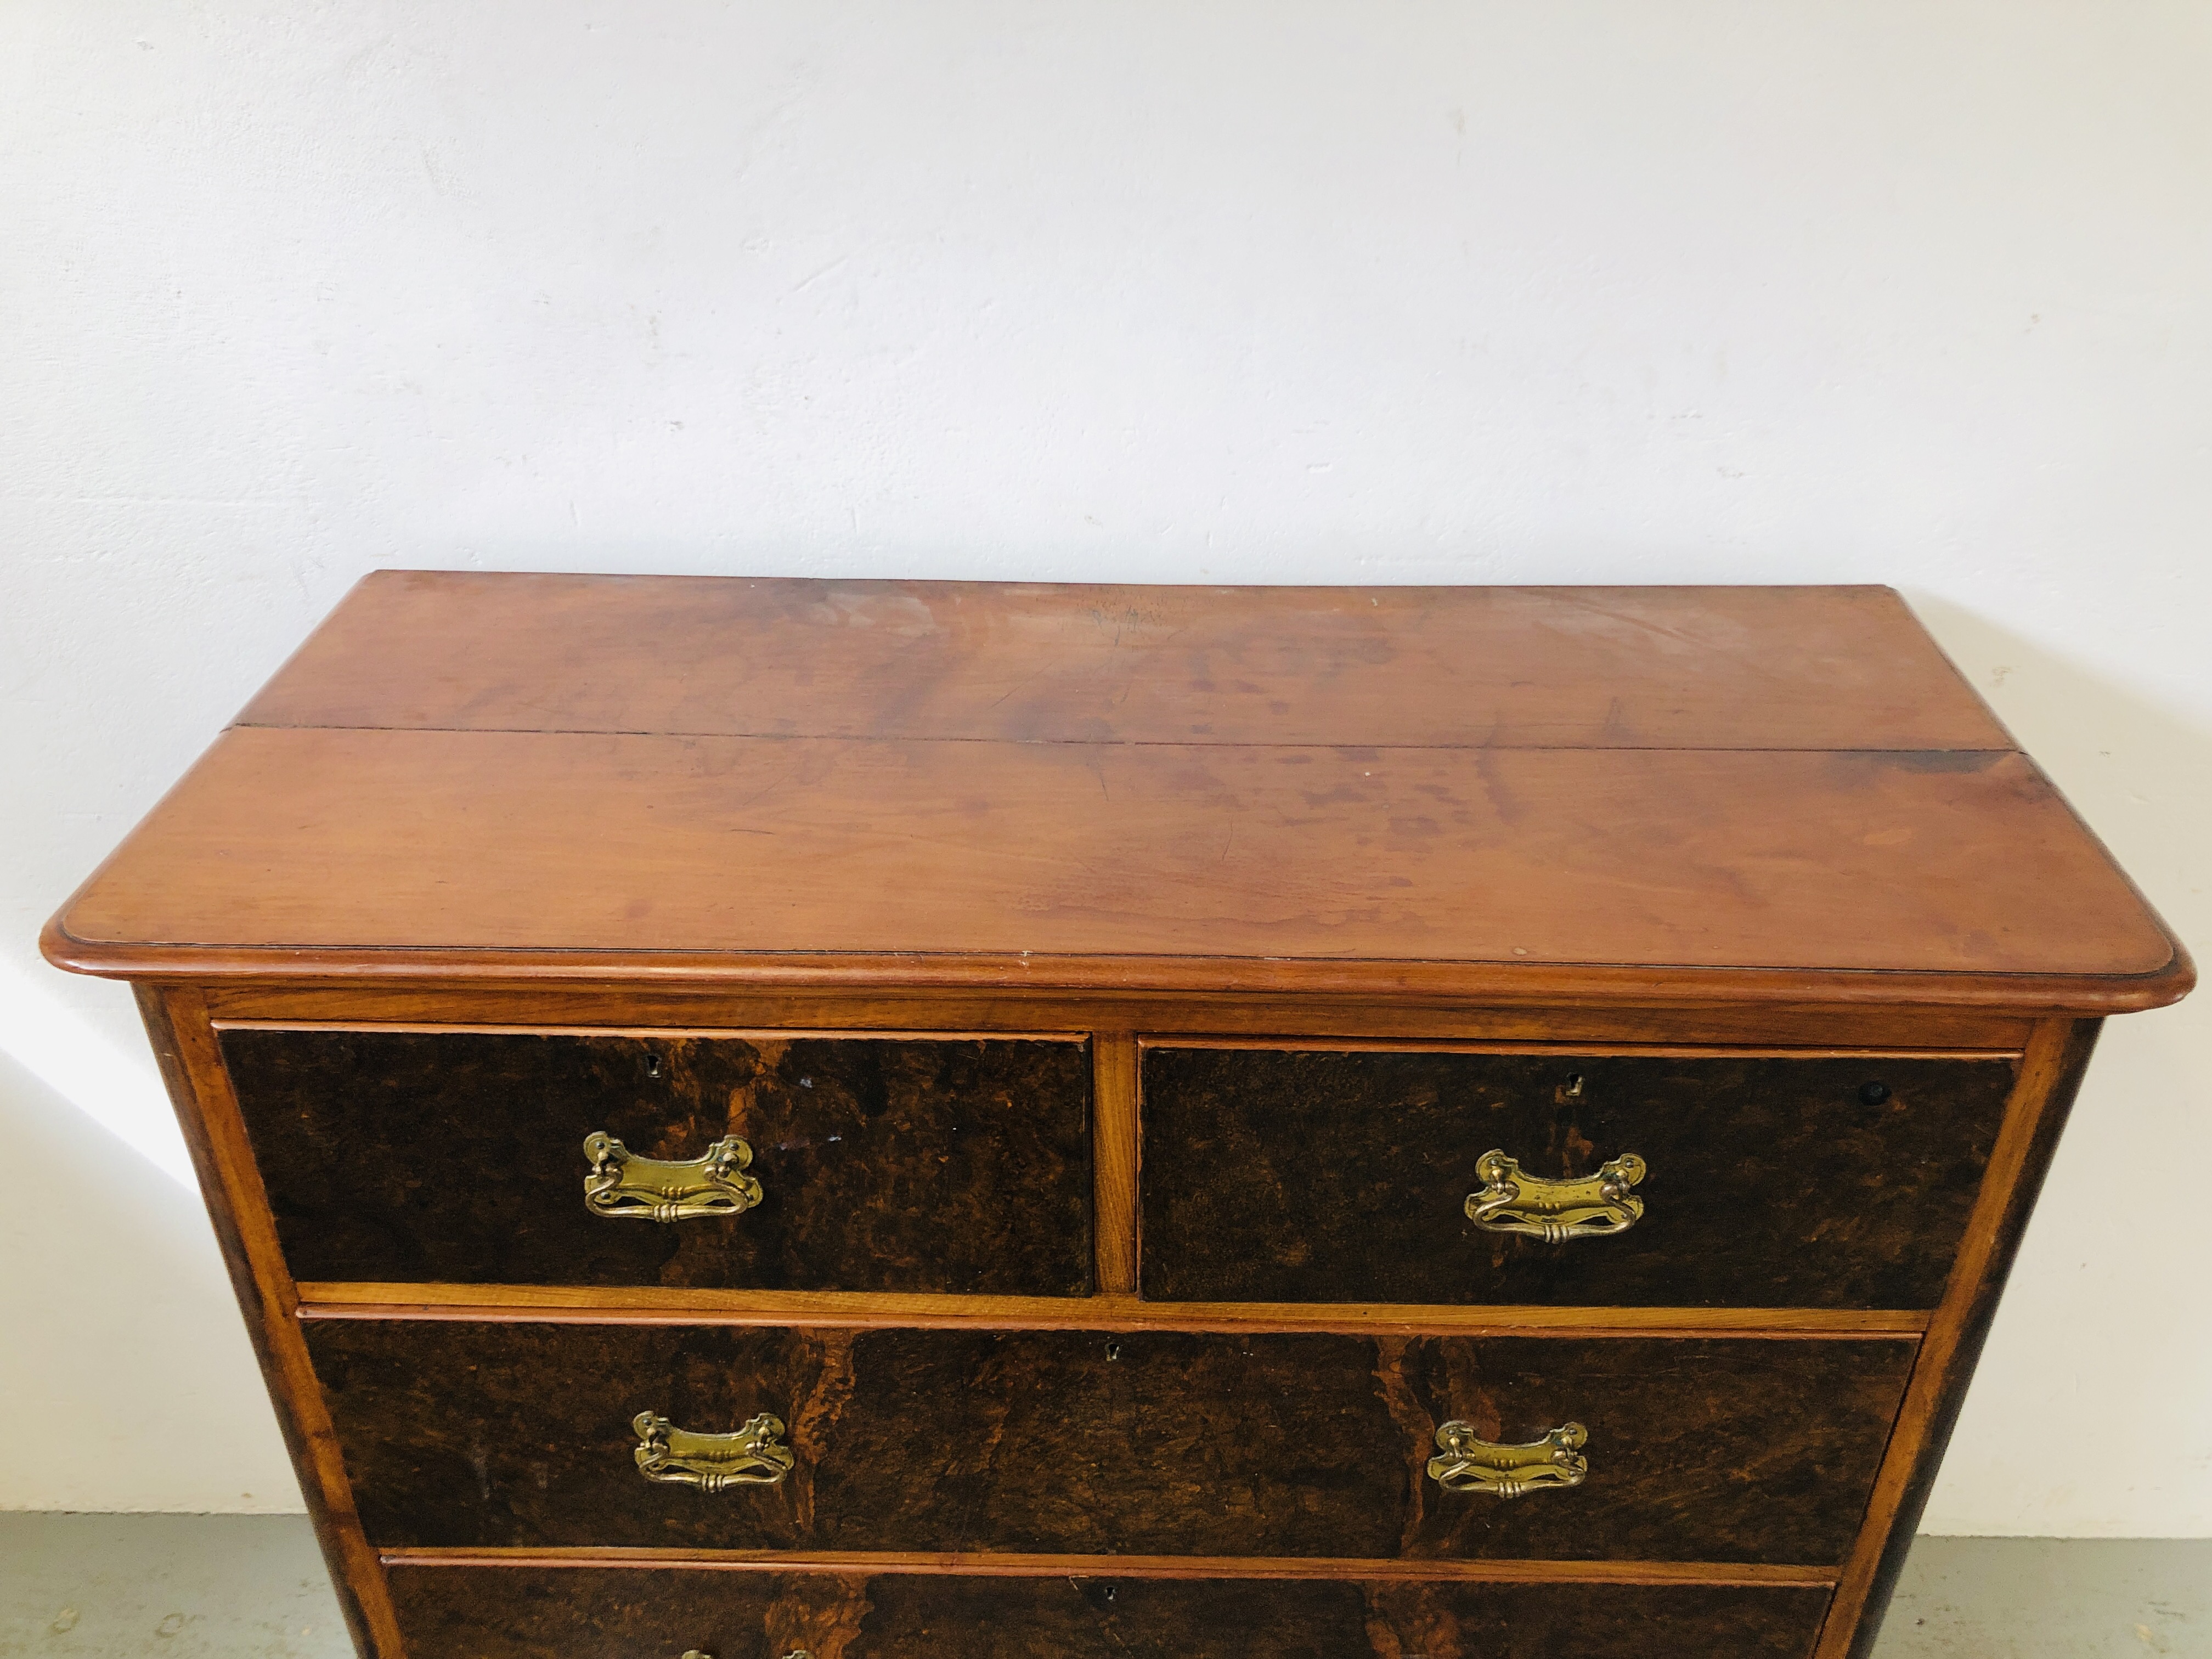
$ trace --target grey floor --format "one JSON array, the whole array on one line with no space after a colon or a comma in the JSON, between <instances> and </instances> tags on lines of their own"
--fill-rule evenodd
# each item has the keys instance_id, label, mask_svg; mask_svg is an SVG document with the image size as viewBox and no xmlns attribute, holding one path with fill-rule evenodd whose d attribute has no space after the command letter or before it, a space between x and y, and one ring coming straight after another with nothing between
<instances>
[{"instance_id":1,"label":"grey floor","mask_svg":"<svg viewBox=\"0 0 2212 1659\"><path fill-rule=\"evenodd\" d=\"M0 1659L345 1659L351 1653L307 1523L289 1517L65 1516L0 1513ZM2141 1659L2148 1654L2212 1659L2212 1542L1929 1539L1916 1546L1875 1659Z\"/></svg>"}]
</instances>

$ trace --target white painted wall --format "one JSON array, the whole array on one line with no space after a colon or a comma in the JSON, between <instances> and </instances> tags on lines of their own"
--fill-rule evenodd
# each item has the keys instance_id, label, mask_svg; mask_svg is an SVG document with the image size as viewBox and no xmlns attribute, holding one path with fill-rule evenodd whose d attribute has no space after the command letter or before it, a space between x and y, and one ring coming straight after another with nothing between
<instances>
[{"instance_id":1,"label":"white painted wall","mask_svg":"<svg viewBox=\"0 0 2212 1659\"><path fill-rule=\"evenodd\" d=\"M279 1509L296 1503L198 1212L155 1170L179 1158L121 988L54 975L34 961L34 928L361 571L386 566L1255 581L1894 581L2185 933L2212 958L2204 825L2212 822L2212 9L2147 0L1293 3L1289 0L777 4L14 0L0 9L0 1104L15 1176L0 1216L0 1505ZM2212 998L2116 1024L2065 1146L1928 1522L1939 1531L2212 1534L2212 1299L2198 1188L2212 1156Z\"/></svg>"}]
</instances>

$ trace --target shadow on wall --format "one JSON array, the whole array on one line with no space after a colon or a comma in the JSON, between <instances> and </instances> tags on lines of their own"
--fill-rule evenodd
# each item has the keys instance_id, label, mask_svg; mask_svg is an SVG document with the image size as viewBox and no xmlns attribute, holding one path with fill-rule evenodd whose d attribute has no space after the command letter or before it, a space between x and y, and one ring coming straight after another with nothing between
<instances>
[{"instance_id":1,"label":"shadow on wall","mask_svg":"<svg viewBox=\"0 0 2212 1659\"><path fill-rule=\"evenodd\" d=\"M14 1167L44 1177L15 1181L0 1217L0 1390L10 1429L0 1437L0 1510L299 1511L303 1506L207 1218L196 1192L186 1191L5 1054L0 1054L0 1133Z\"/></svg>"},{"instance_id":2,"label":"shadow on wall","mask_svg":"<svg viewBox=\"0 0 2212 1659\"><path fill-rule=\"evenodd\" d=\"M2170 1008L2111 1020L2035 1213L1923 1530L1974 1535L2212 1536L2212 1419L2181 1403L2212 1398L2212 1277L2194 1269L2203 1252L2193 1206L2157 1200L2157 1174L2212 1165L2212 988ZM1963 672L2133 876L2203 967L2212 966L2212 906L2205 896L2212 845L2212 728L2116 685L1952 605L1913 595L1915 608Z\"/></svg>"}]
</instances>

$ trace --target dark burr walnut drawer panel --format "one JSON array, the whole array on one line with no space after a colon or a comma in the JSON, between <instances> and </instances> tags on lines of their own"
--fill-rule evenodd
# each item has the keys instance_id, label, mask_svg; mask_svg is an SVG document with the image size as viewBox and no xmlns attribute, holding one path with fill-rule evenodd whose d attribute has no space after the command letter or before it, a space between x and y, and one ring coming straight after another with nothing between
<instances>
[{"instance_id":1,"label":"dark burr walnut drawer panel","mask_svg":"<svg viewBox=\"0 0 2212 1659\"><path fill-rule=\"evenodd\" d=\"M1929 1310L1938 1303L1989 1158L2016 1072L2008 1058L1576 1055L1365 1049L1327 1051L1160 1045L1142 1053L1142 1295L1157 1300ZM1515 1159L1526 1176L1555 1182L1592 1177L1627 1153L1645 1165L1632 1190L1644 1212L1623 1231L1558 1240L1480 1228L1465 1207L1491 1151Z\"/></svg>"},{"instance_id":2,"label":"dark burr walnut drawer panel","mask_svg":"<svg viewBox=\"0 0 2212 1659\"><path fill-rule=\"evenodd\" d=\"M1073 1296L1092 1288L1091 1066L1085 1042L1048 1039L625 1036L228 1028L220 1040L293 1275L302 1281L449 1282ZM732 1135L749 1147L756 1207L665 1221L603 1215L586 1208L586 1137L608 1134L636 1159L692 1160Z\"/></svg>"},{"instance_id":3,"label":"dark burr walnut drawer panel","mask_svg":"<svg viewBox=\"0 0 2212 1659\"><path fill-rule=\"evenodd\" d=\"M1254 1335L314 1321L306 1332L369 1541L382 1547L575 1547L1320 1558L1638 1559L1831 1565L1842 1560L1859 1522L1915 1351L1911 1340L1587 1338L1378 1338L1310 1334ZM632 1419L647 1411L694 1433L728 1433L766 1413L786 1425L790 1469L780 1483L703 1491L645 1478ZM1510 1498L1443 1490L1426 1470L1448 1420L1498 1443L1527 1443L1572 1422L1587 1427L1587 1479Z\"/></svg>"},{"instance_id":4,"label":"dark burr walnut drawer panel","mask_svg":"<svg viewBox=\"0 0 2212 1659\"><path fill-rule=\"evenodd\" d=\"M1699 1586L1037 1577L581 1569L398 1567L391 1585L411 1659L668 1659L693 1650L722 1659L782 1659L797 1649L823 1659L1804 1659L1829 1598L1823 1587L1724 1589Z\"/></svg>"}]
</instances>

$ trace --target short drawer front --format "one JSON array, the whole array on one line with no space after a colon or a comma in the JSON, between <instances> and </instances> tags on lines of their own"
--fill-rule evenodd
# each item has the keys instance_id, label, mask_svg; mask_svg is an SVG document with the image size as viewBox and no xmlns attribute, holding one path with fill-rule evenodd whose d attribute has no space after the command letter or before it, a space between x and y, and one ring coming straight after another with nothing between
<instances>
[{"instance_id":1,"label":"short drawer front","mask_svg":"<svg viewBox=\"0 0 2212 1659\"><path fill-rule=\"evenodd\" d=\"M1081 1295L1091 1289L1090 1064L1085 1042L1037 1039L632 1036L230 1028L221 1042L294 1277L305 1281L440 1282ZM635 1159L701 1160L729 1136L744 1141L750 1163L731 1176L756 1184L752 1207L665 1219L597 1213L586 1206L586 1140L604 1134Z\"/></svg>"},{"instance_id":2,"label":"short drawer front","mask_svg":"<svg viewBox=\"0 0 2212 1659\"><path fill-rule=\"evenodd\" d=\"M370 1541L386 1547L586 1547L1324 1558L1650 1559L1832 1565L1844 1559L1860 1519L1915 1349L1903 1340L1382 1339L1311 1334L1252 1335L312 1322L307 1334ZM768 1414L782 1424L789 1470L780 1481L710 1491L647 1479L635 1456L643 1412L692 1433L726 1434ZM1574 1423L1587 1430L1584 1480L1509 1498L1444 1490L1429 1470L1450 1421L1498 1444L1528 1443Z\"/></svg>"},{"instance_id":3,"label":"short drawer front","mask_svg":"<svg viewBox=\"0 0 2212 1659\"><path fill-rule=\"evenodd\" d=\"M724 1659L782 1659L795 1651L841 1659L1128 1659L1134 1655L1191 1659L1408 1659L1409 1655L1492 1659L1644 1659L1690 1654L1700 1659L1804 1659L1829 1599L1826 1589L1631 1585L1033 1577L502 1568L397 1567L390 1580L410 1659L664 1659L697 1650Z\"/></svg>"},{"instance_id":4,"label":"short drawer front","mask_svg":"<svg viewBox=\"0 0 2212 1659\"><path fill-rule=\"evenodd\" d=\"M1142 1294L1156 1300L1929 1310L1939 1300L2000 1125L2015 1070L2009 1059L1589 1056L1361 1050L1323 1052L1160 1046L1142 1055ZM1588 1179L1629 1153L1644 1166L1630 1192L1643 1211L1621 1231L1602 1218L1567 1239L1485 1229L1467 1213L1468 1196L1488 1185L1478 1166L1495 1150L1540 1180Z\"/></svg>"}]
</instances>

